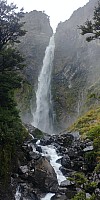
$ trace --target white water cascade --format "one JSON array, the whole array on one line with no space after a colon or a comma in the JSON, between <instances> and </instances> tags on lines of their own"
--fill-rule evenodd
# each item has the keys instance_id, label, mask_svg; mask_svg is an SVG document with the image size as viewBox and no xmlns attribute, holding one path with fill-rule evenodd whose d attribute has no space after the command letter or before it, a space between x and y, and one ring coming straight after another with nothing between
<instances>
[{"instance_id":1,"label":"white water cascade","mask_svg":"<svg viewBox=\"0 0 100 200\"><path fill-rule=\"evenodd\" d=\"M35 143L42 148L42 156L44 156L48 158L48 157L50 158L50 162L56 173L59 185L60 185L61 182L66 180L66 178L62 173L59 168L60 168L61 164L60 164L56 161L59 160L62 156L57 155L55 147L52 145L41 146L40 144L40 140L39 140ZM15 200L19 200L21 199L21 195L20 186L18 186L16 190L15 199ZM48 193L44 196L46 197L41 198L41 200L51 200L51 197L55 195L55 193ZM33 152L39 153L38 152L35 147L34 144L31 144L32 149L33 147ZM30 136L34 139L33 135L30 134Z\"/></svg>"},{"instance_id":2,"label":"white water cascade","mask_svg":"<svg viewBox=\"0 0 100 200\"><path fill-rule=\"evenodd\" d=\"M51 78L52 68L54 56L55 43L54 42L54 34L50 39L50 41L48 47L46 49L44 58L43 63L43 65L40 74L38 78L38 88L36 92L36 109L34 113L33 111L33 120L32 125L37 128L43 131L43 132L52 134L53 130L53 124L52 109L51 92Z\"/></svg>"},{"instance_id":3,"label":"white water cascade","mask_svg":"<svg viewBox=\"0 0 100 200\"><path fill-rule=\"evenodd\" d=\"M56 173L59 185L60 185L61 182L66 180L66 178L62 173L59 168L60 168L61 164L57 163L57 159L58 160L63 156L59 156L57 155L55 147L52 145L48 145L44 146L39 145L40 141L39 141L36 143L40 146L41 146L42 150L42 156L48 157L50 158L50 162ZM51 197L55 195L54 193L48 193L44 196L46 197L41 198L41 200L51 200Z\"/></svg>"}]
</instances>

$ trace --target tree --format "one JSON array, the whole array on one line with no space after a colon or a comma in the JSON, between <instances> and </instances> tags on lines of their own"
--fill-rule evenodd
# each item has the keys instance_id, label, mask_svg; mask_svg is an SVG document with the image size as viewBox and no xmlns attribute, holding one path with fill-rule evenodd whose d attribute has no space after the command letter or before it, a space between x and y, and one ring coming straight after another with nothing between
<instances>
[{"instance_id":1,"label":"tree","mask_svg":"<svg viewBox=\"0 0 100 200\"><path fill-rule=\"evenodd\" d=\"M87 20L85 23L85 25L83 25L79 26L79 30L80 28L82 32L80 33L83 35L88 34L88 36L86 38L87 41L89 42L96 39L100 39L100 2L99 0L98 4L97 8L96 6L94 10L93 23L91 20Z\"/></svg>"},{"instance_id":2,"label":"tree","mask_svg":"<svg viewBox=\"0 0 100 200\"><path fill-rule=\"evenodd\" d=\"M7 1L3 0L1 1L0 2L0 50L9 44L14 44L12 43L17 42L18 44L19 40L18 37L21 36L25 35L26 31L20 28L24 27L23 26L24 22L20 22L20 19L24 16L23 9L20 10L20 12L16 12L17 6L12 3L9 5L7 5Z\"/></svg>"},{"instance_id":3,"label":"tree","mask_svg":"<svg viewBox=\"0 0 100 200\"><path fill-rule=\"evenodd\" d=\"M23 62L24 60L19 51L15 48L14 44L20 42L19 39L20 36L24 36L26 32L23 28L24 22L20 21L24 15L23 10L22 8L19 12L16 11L17 7L12 3L8 6L7 1L3 0L1 1L0 2L0 178L2 178L2 180L6 182L7 178L11 179L10 178L10 175L12 166L11 163L12 163L12 159L16 153L16 150L18 147L23 141L27 135L27 133L25 129L22 124L21 120L19 116L19 113L16 107L16 103L14 97L14 90L22 85L21 84L22 79L20 75L23 68Z\"/></svg>"}]
</instances>

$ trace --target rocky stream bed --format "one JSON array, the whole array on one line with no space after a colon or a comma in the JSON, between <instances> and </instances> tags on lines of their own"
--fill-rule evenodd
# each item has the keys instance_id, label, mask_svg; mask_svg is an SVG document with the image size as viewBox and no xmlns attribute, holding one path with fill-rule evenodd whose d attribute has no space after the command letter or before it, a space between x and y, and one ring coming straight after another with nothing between
<instances>
[{"instance_id":1,"label":"rocky stream bed","mask_svg":"<svg viewBox=\"0 0 100 200\"><path fill-rule=\"evenodd\" d=\"M24 155L22 161L19 161L18 172L12 175L12 184L16 189L15 199L18 200L50 200L48 199L55 200L69 200L74 197L77 192L81 191L81 187L76 185L75 181L70 180L69 177L72 177L74 173L84 173L90 182L96 181L97 186L94 192L96 195L96 199L99 200L100 198L100 174L94 174L95 162L93 161L89 163L85 157L86 153L93 151L93 143L89 140L81 141L80 137L78 132L74 132L70 133L66 132L66 131L58 135L52 135L52 136L45 134L42 139L38 140L34 134L35 128L31 126L27 126L30 134L29 140L25 141L22 147L23 155ZM91 198L91 191L87 190L86 195ZM56 169L54 163L56 163Z\"/></svg>"}]
</instances>

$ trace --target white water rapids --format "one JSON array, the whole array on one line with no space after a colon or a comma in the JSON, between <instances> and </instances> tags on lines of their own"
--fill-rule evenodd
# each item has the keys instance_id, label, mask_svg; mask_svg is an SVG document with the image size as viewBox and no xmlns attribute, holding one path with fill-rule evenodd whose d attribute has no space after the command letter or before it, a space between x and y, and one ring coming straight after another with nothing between
<instances>
[{"instance_id":1,"label":"white water rapids","mask_svg":"<svg viewBox=\"0 0 100 200\"><path fill-rule=\"evenodd\" d=\"M62 157L63 156L58 156L55 149L53 145L43 146L39 145L40 141L38 140L36 144L40 146L41 146L42 150L42 156L44 156L48 158L50 158L50 163L54 169L56 173L59 185L60 185L61 182L67 179L66 178L65 175L64 177L61 171L59 169L61 165L62 164L57 163L56 161ZM47 193L45 197L40 199L43 200L49 200L52 199L50 198L56 194L53 193ZM33 150L35 151L34 144L33 146Z\"/></svg>"},{"instance_id":2,"label":"white water rapids","mask_svg":"<svg viewBox=\"0 0 100 200\"><path fill-rule=\"evenodd\" d=\"M37 128L41 130L46 133L52 134L53 132L53 125L52 121L53 121L52 109L51 92L51 78L52 68L54 56L55 43L54 40L54 34L50 39L50 41L48 47L46 48L45 55L43 61L43 65L40 74L38 78L38 88L36 92L36 109L34 113L33 111L33 120L32 125Z\"/></svg>"},{"instance_id":3,"label":"white water rapids","mask_svg":"<svg viewBox=\"0 0 100 200\"><path fill-rule=\"evenodd\" d=\"M58 156L55 149L52 145L47 145L49 146L41 146L42 150L43 153L41 154L47 157L50 157L50 162L55 171L56 172L59 185L60 185L61 182L67 179L63 176L63 175L61 171L59 169L61 165L62 164L57 163L56 161L62 157L60 156ZM54 197L54 194L50 193L48 193L45 197L40 200L50 200L53 195Z\"/></svg>"},{"instance_id":4,"label":"white water rapids","mask_svg":"<svg viewBox=\"0 0 100 200\"><path fill-rule=\"evenodd\" d=\"M65 180L66 180L66 178L59 169L59 167L62 165L56 162L56 161L62 157L60 156L58 156L54 147L55 146L49 145L47 146L41 146L42 150L42 155L50 158L50 162L55 171L56 172L59 185L60 185L61 182ZM56 195L53 193L47 193L45 197L41 198L41 200L50 200L52 196ZM18 186L15 197L16 200L20 200L21 194ZM36 151L37 152L34 146L35 145L32 145L33 151ZM39 141L38 140L37 145L39 145Z\"/></svg>"}]
</instances>

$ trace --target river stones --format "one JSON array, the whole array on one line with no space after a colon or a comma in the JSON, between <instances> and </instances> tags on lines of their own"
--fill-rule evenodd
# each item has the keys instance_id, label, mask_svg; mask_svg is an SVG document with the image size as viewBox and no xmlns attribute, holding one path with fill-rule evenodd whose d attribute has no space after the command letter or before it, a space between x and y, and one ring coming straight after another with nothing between
<instances>
[{"instance_id":1,"label":"river stones","mask_svg":"<svg viewBox=\"0 0 100 200\"><path fill-rule=\"evenodd\" d=\"M67 147L71 146L73 141L74 141L74 136L72 134L68 133L64 132L66 133L63 133L59 135L58 135L57 139L57 143L63 146L63 147Z\"/></svg>"}]
</instances>

